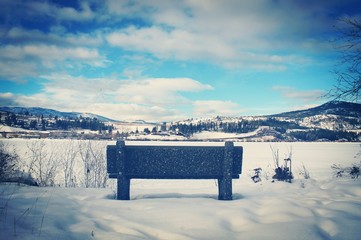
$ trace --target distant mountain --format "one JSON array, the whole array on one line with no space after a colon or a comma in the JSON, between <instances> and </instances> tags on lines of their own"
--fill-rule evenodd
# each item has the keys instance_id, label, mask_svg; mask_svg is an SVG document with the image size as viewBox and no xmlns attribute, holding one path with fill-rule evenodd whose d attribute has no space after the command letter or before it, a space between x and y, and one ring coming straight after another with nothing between
<instances>
[{"instance_id":1,"label":"distant mountain","mask_svg":"<svg viewBox=\"0 0 361 240\"><path fill-rule=\"evenodd\" d=\"M105 122L116 122L115 120L102 116L90 113L68 112L63 112L51 109L36 107L0 107L0 111L3 112L7 112L15 114L28 115L42 115L45 117L54 117L56 116L64 118L77 118L81 117L86 118L96 118L100 121Z\"/></svg>"},{"instance_id":2,"label":"distant mountain","mask_svg":"<svg viewBox=\"0 0 361 240\"><path fill-rule=\"evenodd\" d=\"M317 115L334 115L346 117L350 117L361 118L361 104L341 101L331 101L317 107L304 110L302 110L287 112L278 114L270 115L270 117L285 117L300 118L309 117Z\"/></svg>"},{"instance_id":3,"label":"distant mountain","mask_svg":"<svg viewBox=\"0 0 361 240\"><path fill-rule=\"evenodd\" d=\"M195 134L203 132L220 133L236 133L231 139L240 139L250 141L361 141L361 104L337 101L332 101L316 107L304 110L295 111L278 114L263 116L231 117L220 117L201 119L191 119L183 121L173 122L170 127L173 131L177 129L184 134L191 137Z\"/></svg>"},{"instance_id":4,"label":"distant mountain","mask_svg":"<svg viewBox=\"0 0 361 240\"><path fill-rule=\"evenodd\" d=\"M361 141L361 104L338 101L332 101L319 106L304 110L294 111L271 115L263 116L247 116L235 117L219 116L212 118L190 119L186 120L169 122L165 126L167 127L161 130L162 136L175 134L190 140L223 140L227 138L235 140L246 141L356 141ZM140 120L132 122L123 122L117 121L101 116L89 113L67 112L62 112L50 109L41 108L7 107L0 107L0 112L7 112L23 116L18 116L18 120L9 118L2 114L2 122L9 126L13 126L28 129L49 130L60 129L81 128L106 131L110 133L113 128L113 123L106 125L106 122L114 122L115 130L119 124L122 133L126 129L130 129L124 134L138 134L137 139L147 139L149 133L141 132L147 122ZM42 116L51 119L56 116L67 119L66 121L53 121L43 122L32 118ZM82 121L72 121L80 116L84 118ZM153 123L154 126L162 126L158 123ZM92 121L95 117L98 121ZM99 121L104 122L99 125Z\"/></svg>"}]
</instances>

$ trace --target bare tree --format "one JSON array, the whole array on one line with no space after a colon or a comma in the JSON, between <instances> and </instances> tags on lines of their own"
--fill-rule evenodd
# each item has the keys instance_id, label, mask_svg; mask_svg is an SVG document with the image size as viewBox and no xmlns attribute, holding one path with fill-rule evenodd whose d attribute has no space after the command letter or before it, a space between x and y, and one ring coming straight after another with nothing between
<instances>
[{"instance_id":1,"label":"bare tree","mask_svg":"<svg viewBox=\"0 0 361 240\"><path fill-rule=\"evenodd\" d=\"M105 188L108 177L106 167L106 159L105 152L106 146L103 144L98 144L94 146L94 145L90 144L90 151L93 158L93 179L94 187L99 188Z\"/></svg>"},{"instance_id":2,"label":"bare tree","mask_svg":"<svg viewBox=\"0 0 361 240\"><path fill-rule=\"evenodd\" d=\"M91 159L91 155L90 150L88 146L90 143L90 141L84 141L80 140L78 143L79 152L82 160L83 162L84 176L85 176L84 180L84 184L86 188L90 187L90 178L89 174L92 168Z\"/></svg>"},{"instance_id":3,"label":"bare tree","mask_svg":"<svg viewBox=\"0 0 361 240\"><path fill-rule=\"evenodd\" d=\"M86 188L93 187L95 188L106 187L106 183L108 178L106 168L106 160L105 153L106 145L99 142L95 142L90 140L88 141L79 141L79 152L83 162L84 170L84 184Z\"/></svg>"},{"instance_id":4,"label":"bare tree","mask_svg":"<svg viewBox=\"0 0 361 240\"><path fill-rule=\"evenodd\" d=\"M74 142L73 140L68 141L62 145L62 150L63 154L61 158L60 157L60 162L62 166L62 170L64 174L64 186L67 187L75 187L76 185L76 177L74 173L74 169L78 152L79 152L77 146Z\"/></svg>"},{"instance_id":5,"label":"bare tree","mask_svg":"<svg viewBox=\"0 0 361 240\"><path fill-rule=\"evenodd\" d=\"M54 186L57 169L58 165L57 152L55 146L46 147L44 140L39 140L35 141L32 141L27 144L27 147L29 151L28 154L29 161L28 168L28 172L36 179L39 186Z\"/></svg>"},{"instance_id":6,"label":"bare tree","mask_svg":"<svg viewBox=\"0 0 361 240\"><path fill-rule=\"evenodd\" d=\"M331 97L337 99L344 99L354 101L360 101L361 79L361 21L356 19L344 18L339 21L340 25L337 32L337 36L334 40L335 47L339 51L341 55L340 62L334 71L337 76L337 83L331 91L326 96Z\"/></svg>"}]
</instances>

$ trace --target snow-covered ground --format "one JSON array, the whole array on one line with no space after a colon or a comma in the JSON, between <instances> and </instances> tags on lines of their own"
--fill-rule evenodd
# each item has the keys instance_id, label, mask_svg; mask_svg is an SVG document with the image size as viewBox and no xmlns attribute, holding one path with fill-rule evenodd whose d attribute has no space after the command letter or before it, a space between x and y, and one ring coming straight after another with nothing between
<instances>
[{"instance_id":1,"label":"snow-covered ground","mask_svg":"<svg viewBox=\"0 0 361 240\"><path fill-rule=\"evenodd\" d=\"M65 188L61 187L45 188L0 184L0 239L288 239L361 239L361 181L347 178L334 178L330 167L333 163L348 166L361 160L359 156L360 144L354 143L235 143L244 147L244 157L243 172L240 179L233 180L234 201L218 201L216 181L210 180L132 180L130 201L114 201L115 189L115 182L110 182L108 189ZM271 148L279 150L281 160L292 152L293 170L295 178L292 184L281 182L272 183L270 178L273 173L273 161ZM262 167L262 182L255 184L250 178L255 167ZM25 140L7 140L16 146L23 155L26 151L20 149L26 146ZM304 165L312 177L305 180L301 174ZM66 140L48 140L57 146ZM195 143L168 142L163 144L193 144ZM211 144L216 145L223 143L198 143L205 145Z\"/></svg>"},{"instance_id":2,"label":"snow-covered ground","mask_svg":"<svg viewBox=\"0 0 361 240\"><path fill-rule=\"evenodd\" d=\"M268 127L259 127L259 128L251 132L245 133L229 133L219 132L203 131L198 133L192 134L194 135L190 138L192 139L197 140L210 140L215 139L213 140L226 139L236 139L249 137L257 135L257 133Z\"/></svg>"}]
</instances>

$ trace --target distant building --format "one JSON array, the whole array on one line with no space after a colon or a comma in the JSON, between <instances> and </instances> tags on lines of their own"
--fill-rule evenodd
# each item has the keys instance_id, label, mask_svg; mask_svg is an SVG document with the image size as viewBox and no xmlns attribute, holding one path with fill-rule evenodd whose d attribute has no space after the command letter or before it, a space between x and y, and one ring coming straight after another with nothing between
<instances>
[{"instance_id":1,"label":"distant building","mask_svg":"<svg viewBox=\"0 0 361 240\"><path fill-rule=\"evenodd\" d=\"M167 130L166 123L167 122L163 122L161 126L161 129L159 129L163 132Z\"/></svg>"}]
</instances>

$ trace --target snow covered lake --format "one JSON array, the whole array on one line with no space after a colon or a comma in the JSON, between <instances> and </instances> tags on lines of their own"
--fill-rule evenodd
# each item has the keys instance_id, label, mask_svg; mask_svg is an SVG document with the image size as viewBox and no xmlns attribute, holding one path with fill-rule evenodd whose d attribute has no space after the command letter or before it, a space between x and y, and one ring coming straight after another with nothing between
<instances>
[{"instance_id":1,"label":"snow covered lake","mask_svg":"<svg viewBox=\"0 0 361 240\"><path fill-rule=\"evenodd\" d=\"M217 201L218 191L215 180L131 180L131 201L114 201L115 189L115 180L108 180L106 188L89 188L41 187L19 186L15 184L0 184L0 239L288 239L359 239L361 234L361 179L333 178L331 165L339 164L345 167L361 162L360 153L360 143L234 143L244 147L243 172L240 179L233 180L233 201ZM295 178L293 183L277 182L272 183L272 176L274 172L273 154L278 148L281 164L292 152L292 167ZM27 155L29 143L36 140L9 139L3 141L15 146L21 157ZM253 174L253 168L262 167L262 182L254 183L250 178ZM68 140L45 140L46 147L53 148L66 144ZM78 155L74 169L77 174L82 175L81 159ZM60 170L55 182L63 186L63 178ZM310 179L303 179L303 166L309 171ZM116 142L97 142L95 146L103 147ZM180 142L168 143L161 144L188 144ZM219 145L223 143L199 143ZM80 175L77 183L82 184Z\"/></svg>"}]
</instances>

